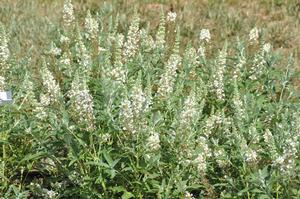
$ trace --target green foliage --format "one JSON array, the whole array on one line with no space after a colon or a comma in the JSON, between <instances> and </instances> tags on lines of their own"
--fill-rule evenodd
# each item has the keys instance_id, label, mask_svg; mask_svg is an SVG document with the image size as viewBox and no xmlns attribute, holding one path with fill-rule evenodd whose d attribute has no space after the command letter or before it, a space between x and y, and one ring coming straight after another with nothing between
<instances>
[{"instance_id":1,"label":"green foliage","mask_svg":"<svg viewBox=\"0 0 300 199\"><path fill-rule=\"evenodd\" d=\"M0 197L8 198L177 198L299 198L299 140L300 130L299 93L291 83L297 75L293 70L293 60L291 56L285 67L280 66L280 54L274 53L262 34L252 41L245 39L220 43L221 49L217 50L210 47L210 35L202 35L197 42L182 42L183 29L175 21L169 20L162 12L160 22L155 31L139 20L141 16L135 13L130 25L120 29L119 15L106 18L105 11L97 13L88 11L87 19L73 19L71 10L63 10L65 15L62 26L54 27L53 41L49 41L50 47L44 50L44 57L38 61L38 67L32 68L28 57L16 58L12 47L9 59L5 59L5 66L9 66L9 70L0 68L0 74L6 74L6 88L13 89L14 103L0 106ZM277 7L283 1L275 1Z\"/></svg>"}]
</instances>

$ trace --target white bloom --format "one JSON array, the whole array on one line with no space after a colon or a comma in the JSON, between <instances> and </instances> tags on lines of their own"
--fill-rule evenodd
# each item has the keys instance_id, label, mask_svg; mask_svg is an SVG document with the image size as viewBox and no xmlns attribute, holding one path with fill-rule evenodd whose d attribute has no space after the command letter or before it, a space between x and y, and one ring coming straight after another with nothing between
<instances>
[{"instance_id":1,"label":"white bloom","mask_svg":"<svg viewBox=\"0 0 300 199\"><path fill-rule=\"evenodd\" d=\"M263 74L263 70L266 63L264 56L265 51L263 50L265 49L261 49L260 52L256 53L254 57L253 63L251 68L250 71L251 76L249 78L252 80L256 80Z\"/></svg>"},{"instance_id":2,"label":"white bloom","mask_svg":"<svg viewBox=\"0 0 300 199\"><path fill-rule=\"evenodd\" d=\"M184 197L184 199L194 199L196 198L192 195L194 194L189 193L191 192L186 191Z\"/></svg>"},{"instance_id":3,"label":"white bloom","mask_svg":"<svg viewBox=\"0 0 300 199\"><path fill-rule=\"evenodd\" d=\"M138 47L138 43L140 39L139 26L140 19L138 15L135 15L131 24L129 28L127 39L127 40L124 45L123 57L125 61L126 60L131 58L136 54Z\"/></svg>"},{"instance_id":4,"label":"white bloom","mask_svg":"<svg viewBox=\"0 0 300 199\"><path fill-rule=\"evenodd\" d=\"M249 40L252 42L257 41L259 37L259 31L255 26L254 28L250 30L249 36Z\"/></svg>"},{"instance_id":5,"label":"white bloom","mask_svg":"<svg viewBox=\"0 0 300 199\"><path fill-rule=\"evenodd\" d=\"M75 122L76 121L77 122L82 126L88 131L93 131L95 128L94 123L95 117L94 119L93 103L93 99L89 92L85 79L80 79L79 74L76 74L71 86L71 90L69 91L69 95L71 104L70 108L71 110L71 114Z\"/></svg>"},{"instance_id":6,"label":"white bloom","mask_svg":"<svg viewBox=\"0 0 300 199\"><path fill-rule=\"evenodd\" d=\"M60 43L65 44L69 43L70 41L71 40L67 37L63 35L61 35L60 39Z\"/></svg>"},{"instance_id":7,"label":"white bloom","mask_svg":"<svg viewBox=\"0 0 300 199\"><path fill-rule=\"evenodd\" d=\"M205 137L201 136L197 139L198 146L202 149L203 153L206 157L211 157L212 155L211 151L207 143L207 139Z\"/></svg>"},{"instance_id":8,"label":"white bloom","mask_svg":"<svg viewBox=\"0 0 300 199\"><path fill-rule=\"evenodd\" d=\"M71 0L65 0L63 8L63 19L64 23L66 26L70 26L73 22L75 19L73 5Z\"/></svg>"},{"instance_id":9,"label":"white bloom","mask_svg":"<svg viewBox=\"0 0 300 199\"><path fill-rule=\"evenodd\" d=\"M237 85L237 84L235 81L234 95L233 99L234 109L237 120L241 120L245 118L245 113L243 101L241 99L239 91Z\"/></svg>"},{"instance_id":10,"label":"white bloom","mask_svg":"<svg viewBox=\"0 0 300 199\"><path fill-rule=\"evenodd\" d=\"M90 55L85 45L82 40L82 38L79 34L78 36L78 40L75 47L76 47L76 55L79 63L82 70L85 74L89 74L90 71L92 66L92 60Z\"/></svg>"},{"instance_id":11,"label":"white bloom","mask_svg":"<svg viewBox=\"0 0 300 199\"><path fill-rule=\"evenodd\" d=\"M141 35L141 45L144 51L149 53L152 50L156 47L155 45L155 41L154 41L152 36L148 34L148 32L144 29L143 29L140 31Z\"/></svg>"},{"instance_id":12,"label":"white bloom","mask_svg":"<svg viewBox=\"0 0 300 199\"><path fill-rule=\"evenodd\" d=\"M220 148L220 149L215 150L214 154L216 157L216 161L221 168L227 166L228 164L226 150L225 152L224 148Z\"/></svg>"},{"instance_id":13,"label":"white bloom","mask_svg":"<svg viewBox=\"0 0 300 199\"><path fill-rule=\"evenodd\" d=\"M197 168L199 173L202 174L204 174L206 171L206 163L205 156L204 156L200 154L199 154L195 160L194 159L194 164L195 164Z\"/></svg>"},{"instance_id":14,"label":"white bloom","mask_svg":"<svg viewBox=\"0 0 300 199\"><path fill-rule=\"evenodd\" d=\"M266 129L264 134L263 137L265 142L268 143L268 144L273 142L273 136L270 130L268 129Z\"/></svg>"},{"instance_id":15,"label":"white bloom","mask_svg":"<svg viewBox=\"0 0 300 199\"><path fill-rule=\"evenodd\" d=\"M269 43L267 43L263 45L263 51L267 53L269 53L271 49L271 44Z\"/></svg>"},{"instance_id":16,"label":"white bloom","mask_svg":"<svg viewBox=\"0 0 300 199\"><path fill-rule=\"evenodd\" d=\"M120 119L121 119L123 126L123 130L128 131L133 134L135 134L135 131L133 117L134 117L133 114L131 102L129 99L125 98L121 103Z\"/></svg>"},{"instance_id":17,"label":"white bloom","mask_svg":"<svg viewBox=\"0 0 300 199\"><path fill-rule=\"evenodd\" d=\"M174 22L175 21L177 16L176 12L174 12L170 11L169 13L168 11L167 17L167 21L172 22Z\"/></svg>"},{"instance_id":18,"label":"white bloom","mask_svg":"<svg viewBox=\"0 0 300 199\"><path fill-rule=\"evenodd\" d=\"M210 31L207 29L201 29L200 34L200 39L201 41L204 40L207 42L209 42L211 38Z\"/></svg>"},{"instance_id":19,"label":"white bloom","mask_svg":"<svg viewBox=\"0 0 300 199\"><path fill-rule=\"evenodd\" d=\"M216 96L218 100L222 101L225 99L224 86L224 74L226 66L226 62L227 52L225 47L224 49L219 52L219 54L215 68L215 70L213 76L214 80L213 81L213 86Z\"/></svg>"},{"instance_id":20,"label":"white bloom","mask_svg":"<svg viewBox=\"0 0 300 199\"><path fill-rule=\"evenodd\" d=\"M173 87L175 82L176 74L177 76L176 71L181 61L181 57L180 56L176 54L172 54L169 59L166 66L165 71L165 72L162 76L159 82L158 95L162 97L162 98L166 98L170 95L169 94L173 92Z\"/></svg>"},{"instance_id":21,"label":"white bloom","mask_svg":"<svg viewBox=\"0 0 300 199\"><path fill-rule=\"evenodd\" d=\"M148 147L150 151L157 151L160 147L160 142L159 133L152 131L151 130L150 135L147 140L147 147Z\"/></svg>"},{"instance_id":22,"label":"white bloom","mask_svg":"<svg viewBox=\"0 0 300 199\"><path fill-rule=\"evenodd\" d=\"M51 199L55 198L58 194L58 193L52 190L48 190L47 189L46 194L49 199Z\"/></svg>"},{"instance_id":23,"label":"white bloom","mask_svg":"<svg viewBox=\"0 0 300 199\"><path fill-rule=\"evenodd\" d=\"M238 60L236 64L234 64L233 77L233 79L237 79L241 76L241 72L247 62L247 60L245 54L245 47L242 45L238 53Z\"/></svg>"},{"instance_id":24,"label":"white bloom","mask_svg":"<svg viewBox=\"0 0 300 199\"><path fill-rule=\"evenodd\" d=\"M121 68L123 67L117 66L115 67L109 71L108 72L109 77L114 80L122 83L125 83L126 79L126 73L125 69Z\"/></svg>"},{"instance_id":25,"label":"white bloom","mask_svg":"<svg viewBox=\"0 0 300 199\"><path fill-rule=\"evenodd\" d=\"M201 46L200 46L197 51L197 52L201 58L205 58L205 47Z\"/></svg>"},{"instance_id":26,"label":"white bloom","mask_svg":"<svg viewBox=\"0 0 300 199\"><path fill-rule=\"evenodd\" d=\"M44 97L41 100L44 98L47 98L47 100L45 100L45 104L53 104L59 102L60 99L62 95L61 92L59 85L56 81L52 74L49 70L46 65L44 65L41 72L43 82L42 82L46 92Z\"/></svg>"},{"instance_id":27,"label":"white bloom","mask_svg":"<svg viewBox=\"0 0 300 199\"><path fill-rule=\"evenodd\" d=\"M182 130L187 129L187 130L191 128L193 122L197 116L198 115L197 104L195 93L193 90L190 95L186 98L183 109L181 112L179 117L180 119L179 124L180 122L180 127L178 127Z\"/></svg>"},{"instance_id":28,"label":"white bloom","mask_svg":"<svg viewBox=\"0 0 300 199\"><path fill-rule=\"evenodd\" d=\"M245 157L245 161L251 163L256 162L257 158L257 154L256 151L253 150L249 148L246 150Z\"/></svg>"},{"instance_id":29,"label":"white bloom","mask_svg":"<svg viewBox=\"0 0 300 199\"><path fill-rule=\"evenodd\" d=\"M8 48L8 40L6 32L4 26L0 23L0 72L2 72L1 70L8 70L9 67L7 63L8 59L10 55L10 52Z\"/></svg>"},{"instance_id":30,"label":"white bloom","mask_svg":"<svg viewBox=\"0 0 300 199\"><path fill-rule=\"evenodd\" d=\"M2 76L0 76L0 91L4 91L5 87L6 82L5 84L5 78Z\"/></svg>"},{"instance_id":31,"label":"white bloom","mask_svg":"<svg viewBox=\"0 0 300 199\"><path fill-rule=\"evenodd\" d=\"M140 81L138 81L134 86L131 94L132 104L132 109L134 116L135 117L139 117L140 115L144 110L144 106L146 103L146 98L144 93L142 89L142 86Z\"/></svg>"},{"instance_id":32,"label":"white bloom","mask_svg":"<svg viewBox=\"0 0 300 199\"><path fill-rule=\"evenodd\" d=\"M62 51L60 48L59 49L53 41L51 44L51 46L49 52L51 55L56 56L60 55Z\"/></svg>"},{"instance_id":33,"label":"white bloom","mask_svg":"<svg viewBox=\"0 0 300 199\"><path fill-rule=\"evenodd\" d=\"M88 39L96 39L98 35L98 31L99 25L96 19L94 19L91 15L90 11L88 9L87 17L86 15L85 21L84 28L85 26L86 35Z\"/></svg>"}]
</instances>

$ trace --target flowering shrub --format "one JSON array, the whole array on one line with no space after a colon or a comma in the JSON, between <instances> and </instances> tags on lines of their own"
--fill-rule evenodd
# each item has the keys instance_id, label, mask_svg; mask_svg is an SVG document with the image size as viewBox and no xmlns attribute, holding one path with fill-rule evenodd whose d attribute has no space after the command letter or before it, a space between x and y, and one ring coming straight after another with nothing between
<instances>
[{"instance_id":1,"label":"flowering shrub","mask_svg":"<svg viewBox=\"0 0 300 199\"><path fill-rule=\"evenodd\" d=\"M224 43L217 52L211 50L210 43L214 38L208 29L201 29L198 43L182 45L180 27L176 27L176 12L168 12L166 19L163 12L155 34L140 24L140 16L136 12L126 32L119 32L118 16L108 23L103 22L100 14L94 15L90 10L82 21L83 29L79 25L80 19L75 18L72 1L66 0L62 14L63 24L56 39L50 43L50 49L46 49L38 70L15 60L8 47L9 40L2 24L0 28L0 90L13 89L14 103L0 107L1 142L0 177L1 197L8 198L182 198L299 198L299 141L300 129L299 102L291 83L293 77L292 58L283 71L277 64L278 55L272 52L271 44L266 42L257 28L252 29L245 39L237 39L236 43Z\"/></svg>"}]
</instances>

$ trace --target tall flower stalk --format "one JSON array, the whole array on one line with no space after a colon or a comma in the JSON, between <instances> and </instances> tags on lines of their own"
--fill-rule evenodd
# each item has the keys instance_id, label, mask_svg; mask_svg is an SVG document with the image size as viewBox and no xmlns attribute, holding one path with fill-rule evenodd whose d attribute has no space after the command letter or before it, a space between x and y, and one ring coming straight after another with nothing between
<instances>
[{"instance_id":1,"label":"tall flower stalk","mask_svg":"<svg viewBox=\"0 0 300 199\"><path fill-rule=\"evenodd\" d=\"M9 69L8 58L9 60L10 52L8 46L8 37L6 32L5 29L4 25L1 22L0 25L0 75L2 75Z\"/></svg>"},{"instance_id":2,"label":"tall flower stalk","mask_svg":"<svg viewBox=\"0 0 300 199\"><path fill-rule=\"evenodd\" d=\"M95 120L93 108L93 97L92 97L88 88L86 80L84 77L80 77L78 72L76 74L73 81L71 86L71 90L67 93L70 98L70 113L73 120L76 123L82 128L89 132L94 130L95 128Z\"/></svg>"}]
</instances>

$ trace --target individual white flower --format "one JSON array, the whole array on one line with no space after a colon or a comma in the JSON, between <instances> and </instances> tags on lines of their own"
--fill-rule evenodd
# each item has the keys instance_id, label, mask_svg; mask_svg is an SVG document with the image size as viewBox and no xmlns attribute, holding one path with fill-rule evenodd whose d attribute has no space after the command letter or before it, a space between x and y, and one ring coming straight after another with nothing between
<instances>
[{"instance_id":1,"label":"individual white flower","mask_svg":"<svg viewBox=\"0 0 300 199\"><path fill-rule=\"evenodd\" d=\"M110 140L111 140L111 134L107 133L105 133L101 135L101 142L106 143Z\"/></svg>"},{"instance_id":2,"label":"individual white flower","mask_svg":"<svg viewBox=\"0 0 300 199\"><path fill-rule=\"evenodd\" d=\"M268 129L266 129L264 135L263 136L264 140L266 143L270 143L273 142L273 136L270 130Z\"/></svg>"},{"instance_id":3,"label":"individual white flower","mask_svg":"<svg viewBox=\"0 0 300 199\"><path fill-rule=\"evenodd\" d=\"M202 176L206 171L206 166L207 168L206 163L205 156L204 156L201 154L199 154L193 162L196 166L198 170L198 171Z\"/></svg>"},{"instance_id":4,"label":"individual white flower","mask_svg":"<svg viewBox=\"0 0 300 199\"><path fill-rule=\"evenodd\" d=\"M269 53L271 49L271 44L269 43L265 43L262 48L263 48L263 51L267 53Z\"/></svg>"},{"instance_id":5,"label":"individual white flower","mask_svg":"<svg viewBox=\"0 0 300 199\"><path fill-rule=\"evenodd\" d=\"M64 25L68 27L68 26L72 25L73 21L75 20L74 11L73 5L71 0L65 0L63 8L63 17Z\"/></svg>"},{"instance_id":6,"label":"individual white flower","mask_svg":"<svg viewBox=\"0 0 300 199\"><path fill-rule=\"evenodd\" d=\"M254 27L254 28L250 30L249 34L249 38L250 42L254 42L258 40L259 36L259 31L257 27Z\"/></svg>"},{"instance_id":7,"label":"individual white flower","mask_svg":"<svg viewBox=\"0 0 300 199\"><path fill-rule=\"evenodd\" d=\"M156 150L160 149L160 142L159 133L152 131L150 132L150 136L148 137L146 146L147 146L149 151L158 151Z\"/></svg>"},{"instance_id":8,"label":"individual white flower","mask_svg":"<svg viewBox=\"0 0 300 199\"><path fill-rule=\"evenodd\" d=\"M5 84L5 78L2 76L0 76L0 91L4 91L5 90L5 86L6 82Z\"/></svg>"},{"instance_id":9,"label":"individual white flower","mask_svg":"<svg viewBox=\"0 0 300 199\"><path fill-rule=\"evenodd\" d=\"M256 162L258 157L256 151L249 148L248 148L245 153L245 161L249 163L253 163Z\"/></svg>"},{"instance_id":10,"label":"individual white flower","mask_svg":"<svg viewBox=\"0 0 300 199\"><path fill-rule=\"evenodd\" d=\"M61 35L60 39L60 43L63 44L67 44L71 41L70 40L67 36Z\"/></svg>"},{"instance_id":11,"label":"individual white flower","mask_svg":"<svg viewBox=\"0 0 300 199\"><path fill-rule=\"evenodd\" d=\"M200 41L206 40L204 41L209 42L211 38L210 31L207 29L201 29L200 34Z\"/></svg>"},{"instance_id":12,"label":"individual white flower","mask_svg":"<svg viewBox=\"0 0 300 199\"><path fill-rule=\"evenodd\" d=\"M56 46L57 45L53 42L51 42L51 46L49 52L50 54L54 56L58 56L61 55L62 50Z\"/></svg>"},{"instance_id":13,"label":"individual white flower","mask_svg":"<svg viewBox=\"0 0 300 199\"><path fill-rule=\"evenodd\" d=\"M189 193L191 192L186 191L184 197L184 199L197 199L192 195L194 194Z\"/></svg>"},{"instance_id":14,"label":"individual white flower","mask_svg":"<svg viewBox=\"0 0 300 199\"><path fill-rule=\"evenodd\" d=\"M98 35L98 31L99 25L96 19L94 19L91 15L90 11L88 9L88 11L87 15L85 19L85 23L84 25L86 33L87 39L96 39Z\"/></svg>"},{"instance_id":15,"label":"individual white flower","mask_svg":"<svg viewBox=\"0 0 300 199\"><path fill-rule=\"evenodd\" d=\"M201 46L200 46L197 51L197 53L198 53L200 57L205 59L205 47Z\"/></svg>"},{"instance_id":16,"label":"individual white flower","mask_svg":"<svg viewBox=\"0 0 300 199\"><path fill-rule=\"evenodd\" d=\"M210 158L208 157L212 157L212 153L207 143L207 139L205 137L201 136L197 139L197 144L200 149L202 149L202 153L207 157Z\"/></svg>"},{"instance_id":17,"label":"individual white flower","mask_svg":"<svg viewBox=\"0 0 300 199\"><path fill-rule=\"evenodd\" d=\"M259 137L256 126L254 125L256 124L252 124L249 129L249 133L248 133L251 137L251 142L254 144L258 144L259 142L260 137Z\"/></svg>"},{"instance_id":18,"label":"individual white flower","mask_svg":"<svg viewBox=\"0 0 300 199\"><path fill-rule=\"evenodd\" d=\"M40 105L35 108L33 112L35 113L36 118L38 118L40 120L45 120L48 116L48 112L46 112L45 107L44 108L42 103L40 103Z\"/></svg>"},{"instance_id":19,"label":"individual white flower","mask_svg":"<svg viewBox=\"0 0 300 199\"><path fill-rule=\"evenodd\" d=\"M46 190L46 194L47 198L52 199L54 199L58 194L58 193L52 190Z\"/></svg>"},{"instance_id":20,"label":"individual white flower","mask_svg":"<svg viewBox=\"0 0 300 199\"><path fill-rule=\"evenodd\" d=\"M167 21L172 22L174 22L175 21L177 16L176 12L169 11L167 15Z\"/></svg>"},{"instance_id":21,"label":"individual white flower","mask_svg":"<svg viewBox=\"0 0 300 199\"><path fill-rule=\"evenodd\" d=\"M220 167L222 168L227 166L228 164L227 158L228 159L225 149L224 151L224 148L220 148L214 151L214 155L216 156L216 161L219 166Z\"/></svg>"}]
</instances>

